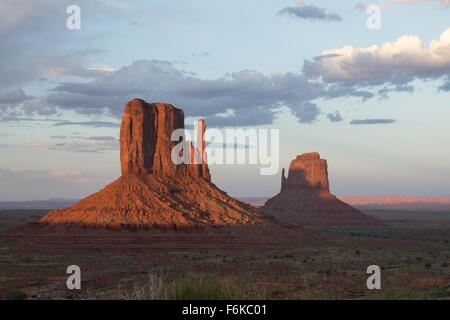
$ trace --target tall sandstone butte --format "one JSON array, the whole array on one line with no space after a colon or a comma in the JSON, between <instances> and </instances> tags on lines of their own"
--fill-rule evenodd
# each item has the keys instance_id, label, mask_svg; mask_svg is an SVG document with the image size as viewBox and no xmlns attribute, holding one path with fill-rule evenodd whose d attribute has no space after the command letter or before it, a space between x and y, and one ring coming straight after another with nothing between
<instances>
[{"instance_id":1,"label":"tall sandstone butte","mask_svg":"<svg viewBox=\"0 0 450 320\"><path fill-rule=\"evenodd\" d=\"M327 160L321 159L318 152L301 154L290 163L288 177L285 177L285 169L282 170L281 185L281 192L274 197L268 200L261 209L265 212L275 216L281 221L294 223L307 226L340 226L347 225L351 226L374 225L382 225L383 223L377 219L366 215L335 197L329 190L328 171Z\"/></svg>"},{"instance_id":2,"label":"tall sandstone butte","mask_svg":"<svg viewBox=\"0 0 450 320\"><path fill-rule=\"evenodd\" d=\"M175 164L171 159L171 153L178 141L171 141L172 132L177 129L184 129L184 111L169 104L159 103L148 103L139 99L134 99L126 104L121 126L120 139L120 156L122 176L98 192L80 201L69 208L52 211L37 222L52 225L62 225L66 224L87 227L94 227L143 229L168 226L172 227L214 224L215 225L254 224L261 222L263 217L254 207L234 199L219 189L211 182L211 178L204 154L205 144L203 137L206 128L203 121L200 121L197 140L200 145L195 149L189 141L189 154L193 164Z\"/></svg>"},{"instance_id":3,"label":"tall sandstone butte","mask_svg":"<svg viewBox=\"0 0 450 320\"><path fill-rule=\"evenodd\" d=\"M200 125L197 139L201 144L201 150L191 146L191 153L192 165L177 165L171 161L171 153L173 149L178 142L170 140L172 133L177 129L184 129L184 111L171 105L162 103L155 103L149 104L140 99L134 99L126 104L121 126L120 135L120 145L121 167L122 175L133 173L139 175L153 174L162 177L181 177L189 176L193 178L203 178L211 181L208 167L204 158L205 143L203 138L206 127L203 120L200 120ZM200 152L202 156L197 166L193 161L195 156L200 157Z\"/></svg>"}]
</instances>

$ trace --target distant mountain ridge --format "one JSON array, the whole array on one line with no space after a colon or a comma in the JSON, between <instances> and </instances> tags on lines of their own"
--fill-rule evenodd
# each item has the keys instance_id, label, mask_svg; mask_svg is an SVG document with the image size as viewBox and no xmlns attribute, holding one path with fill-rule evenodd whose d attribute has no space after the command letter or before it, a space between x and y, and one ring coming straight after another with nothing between
<instances>
[{"instance_id":1,"label":"distant mountain ridge","mask_svg":"<svg viewBox=\"0 0 450 320\"><path fill-rule=\"evenodd\" d=\"M79 200L66 199L58 198L51 198L53 199L43 200L21 201L0 201L0 209L52 209L67 208Z\"/></svg>"},{"instance_id":2,"label":"distant mountain ridge","mask_svg":"<svg viewBox=\"0 0 450 320\"><path fill-rule=\"evenodd\" d=\"M377 205L386 204L446 204L450 204L450 196L432 196L428 197L422 196L338 196L341 200L353 205L364 205L379 204Z\"/></svg>"},{"instance_id":3,"label":"distant mountain ridge","mask_svg":"<svg viewBox=\"0 0 450 320\"><path fill-rule=\"evenodd\" d=\"M443 211L450 211L450 196L427 196L429 197L421 196L339 196L341 200L361 209L405 210L411 210L415 211L420 210Z\"/></svg>"},{"instance_id":4,"label":"distant mountain ridge","mask_svg":"<svg viewBox=\"0 0 450 320\"><path fill-rule=\"evenodd\" d=\"M365 209L393 209L418 210L423 209L446 210L450 210L450 196L365 196L336 196L341 200L351 205ZM18 201L0 201L0 209L52 209L67 208L80 200L74 199L53 198L46 200ZM270 197L238 197L236 198L257 207L263 206Z\"/></svg>"},{"instance_id":5,"label":"distant mountain ridge","mask_svg":"<svg viewBox=\"0 0 450 320\"><path fill-rule=\"evenodd\" d=\"M450 196L337 196L337 198L346 203L361 209L383 209L387 210L391 209L396 210L419 210L450 211ZM239 200L249 203L257 207L263 206L265 202L270 198L268 197L238 197Z\"/></svg>"}]
</instances>

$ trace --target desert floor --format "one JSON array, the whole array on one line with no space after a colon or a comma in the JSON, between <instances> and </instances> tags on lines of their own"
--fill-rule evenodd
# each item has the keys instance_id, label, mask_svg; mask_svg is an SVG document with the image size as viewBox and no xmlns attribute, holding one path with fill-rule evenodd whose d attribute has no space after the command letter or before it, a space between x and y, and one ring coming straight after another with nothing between
<instances>
[{"instance_id":1,"label":"desert floor","mask_svg":"<svg viewBox=\"0 0 450 320\"><path fill-rule=\"evenodd\" d=\"M216 228L194 231L177 231L157 230L149 232L124 232L90 229L74 232L61 232L54 230L44 232L28 227L27 223L47 213L47 210L0 210L0 299L26 295L28 299L203 299L207 298L234 299L450 299L450 212L365 211L387 223L387 227L374 228L350 227L305 228L280 226ZM369 265L380 265L382 289L373 291L366 289L366 270ZM68 290L66 285L68 265L77 265L81 268L82 290Z\"/></svg>"}]
</instances>

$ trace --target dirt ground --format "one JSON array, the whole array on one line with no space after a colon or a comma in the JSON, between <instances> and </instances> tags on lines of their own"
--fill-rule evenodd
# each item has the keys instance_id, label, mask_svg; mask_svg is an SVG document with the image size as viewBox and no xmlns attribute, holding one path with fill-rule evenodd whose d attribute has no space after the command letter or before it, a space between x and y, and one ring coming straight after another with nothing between
<instances>
[{"instance_id":1,"label":"dirt ground","mask_svg":"<svg viewBox=\"0 0 450 320\"><path fill-rule=\"evenodd\" d=\"M137 232L84 229L69 232L51 228L44 230L40 227L27 224L29 215L35 216L37 212L23 212L22 224L16 219L14 225L3 226L4 230L0 232L0 298L5 298L12 292L21 291L30 299L123 299L148 279L148 274L162 274L170 280L186 276L211 275L218 277L233 277L251 284L256 298L267 299L444 299L450 298L450 230L445 223L423 223L429 219L435 220L436 216L424 216L408 220L408 215L398 211L398 219L394 218L395 212L369 212L388 223L387 227L374 228L352 227L333 227L309 229L272 223L262 226L240 227L212 227L204 229L186 231L156 230L145 232ZM382 289L373 291L366 289L366 270L369 265L379 265L382 271ZM67 275L66 270L69 265L77 265L81 268L82 290L68 290L66 286ZM450 220L450 213L439 215L438 219ZM0 216L4 218L12 212L0 212Z\"/></svg>"}]
</instances>

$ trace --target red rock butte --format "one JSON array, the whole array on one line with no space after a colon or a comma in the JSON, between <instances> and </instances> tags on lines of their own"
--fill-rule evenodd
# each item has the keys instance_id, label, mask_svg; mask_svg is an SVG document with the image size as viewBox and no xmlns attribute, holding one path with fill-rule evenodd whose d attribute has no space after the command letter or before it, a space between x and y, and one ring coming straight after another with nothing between
<instances>
[{"instance_id":1,"label":"red rock butte","mask_svg":"<svg viewBox=\"0 0 450 320\"><path fill-rule=\"evenodd\" d=\"M321 159L318 152L301 154L290 163L288 177L285 177L285 169L282 170L281 185L281 192L274 197L268 200L261 209L264 212L274 216L281 221L294 223L305 226L345 226L384 225L381 221L365 214L338 199L337 197L330 193L329 186L327 160Z\"/></svg>"},{"instance_id":2,"label":"red rock butte","mask_svg":"<svg viewBox=\"0 0 450 320\"><path fill-rule=\"evenodd\" d=\"M206 128L202 120L200 124L197 141L201 141L201 150L193 147L189 141L191 160L196 156L200 159L199 164L175 164L171 159L171 152L178 141L171 141L171 135L175 129L184 129L184 114L182 110L166 103L147 103L140 99L134 99L126 104L120 131L120 156L122 176L98 192L80 201L69 208L53 211L38 221L38 223L53 225L74 225L84 227L104 227L114 229L144 229L166 227L174 228L186 226L186 228L201 225L230 225L257 224L263 220L263 216L253 207L229 196L214 185L205 160L203 135Z\"/></svg>"}]
</instances>

